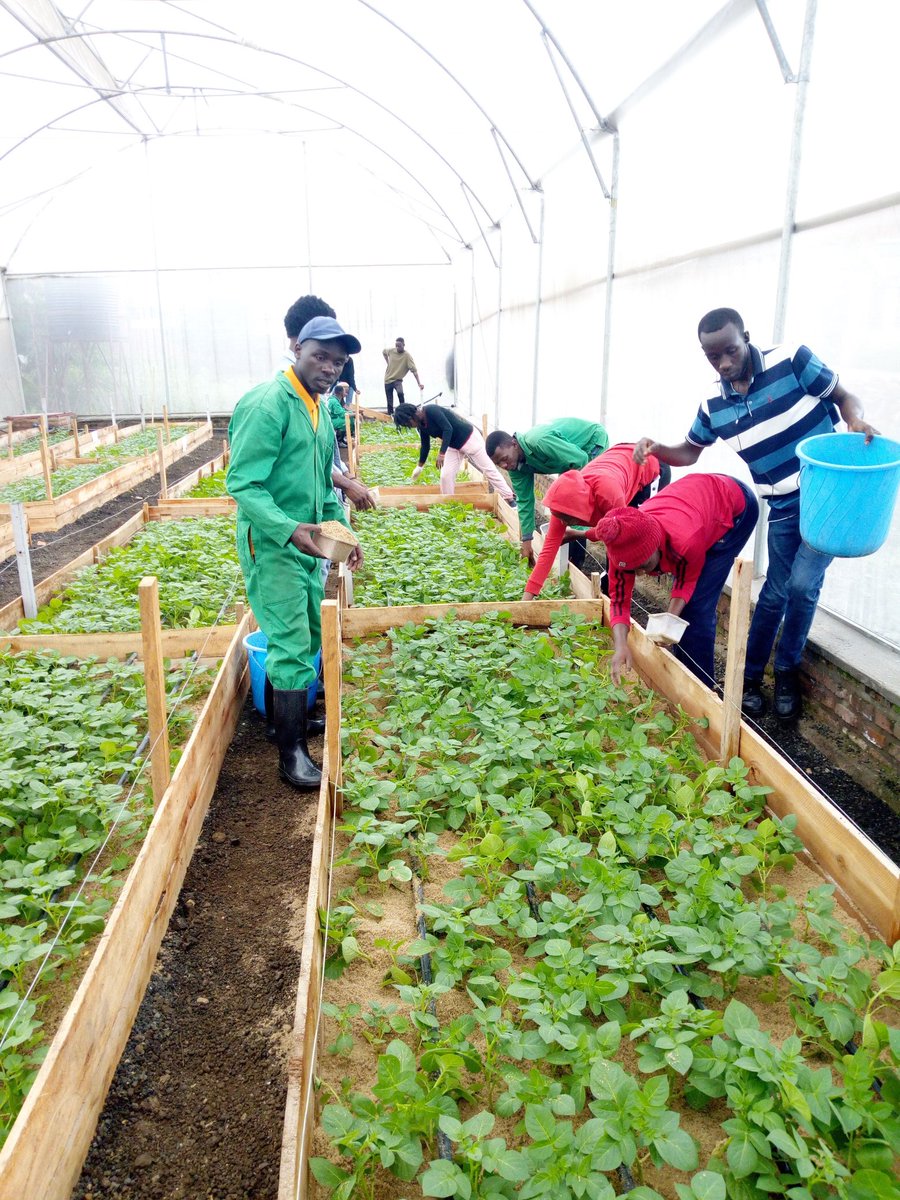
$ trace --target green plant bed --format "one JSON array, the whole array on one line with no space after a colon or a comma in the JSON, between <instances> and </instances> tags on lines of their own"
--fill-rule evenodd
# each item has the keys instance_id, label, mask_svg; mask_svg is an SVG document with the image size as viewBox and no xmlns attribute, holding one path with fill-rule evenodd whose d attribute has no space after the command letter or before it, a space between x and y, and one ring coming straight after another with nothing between
<instances>
[{"instance_id":1,"label":"green plant bed","mask_svg":"<svg viewBox=\"0 0 900 1200\"><path fill-rule=\"evenodd\" d=\"M359 471L361 479L369 486L402 486L411 483L412 472L418 464L419 454L419 445L402 447L395 450L379 451L359 456ZM441 476L434 464L434 455L426 464L421 474L416 481L416 485L438 484Z\"/></svg>"},{"instance_id":2,"label":"green plant bed","mask_svg":"<svg viewBox=\"0 0 900 1200\"><path fill-rule=\"evenodd\" d=\"M227 472L224 468L201 479L191 490L186 493L186 498L220 498L228 495L225 484Z\"/></svg>"},{"instance_id":3,"label":"green plant bed","mask_svg":"<svg viewBox=\"0 0 900 1200\"><path fill-rule=\"evenodd\" d=\"M13 456L17 457L34 452L39 451L43 440L40 433L13 443ZM54 445L73 437L71 427L61 427L49 433L47 438L48 444Z\"/></svg>"},{"instance_id":4,"label":"green plant bed","mask_svg":"<svg viewBox=\"0 0 900 1200\"><path fill-rule=\"evenodd\" d=\"M0 1144L7 1134L43 1060L53 1030L44 1027L45 1010L61 1011L57 993L70 989L77 962L102 929L117 890L136 855L153 812L148 770L138 771L147 749L138 749L147 728L143 664L82 660L45 653L0 655L0 963ZM173 767L193 726L195 709L211 687L212 671L186 663L170 666L165 677Z\"/></svg>"},{"instance_id":5,"label":"green plant bed","mask_svg":"<svg viewBox=\"0 0 900 1200\"><path fill-rule=\"evenodd\" d=\"M383 444L414 445L418 449L419 441L418 434L413 430L397 427L393 422L389 423L373 420L362 419L359 432L360 443L364 445L376 445Z\"/></svg>"},{"instance_id":6,"label":"green plant bed","mask_svg":"<svg viewBox=\"0 0 900 1200\"><path fill-rule=\"evenodd\" d=\"M82 570L63 592L38 611L37 617L21 621L17 631L23 634L50 633L130 632L141 629L137 586L146 575L158 576L162 625L167 628L196 628L234 622L236 603L246 601L246 594L237 558L234 515L148 523L127 545L113 549L99 564Z\"/></svg>"},{"instance_id":7,"label":"green plant bed","mask_svg":"<svg viewBox=\"0 0 900 1200\"><path fill-rule=\"evenodd\" d=\"M94 461L73 466L60 468L51 473L51 484L55 499L133 459L155 452L157 448L156 430L147 429L124 438L117 443L97 448L88 456ZM43 475L25 477L0 488L0 503L41 501L47 498ZM179 438L186 436L198 426L177 426L177 434Z\"/></svg>"},{"instance_id":8,"label":"green plant bed","mask_svg":"<svg viewBox=\"0 0 900 1200\"><path fill-rule=\"evenodd\" d=\"M750 785L741 760L720 768L699 754L686 717L668 714L644 688L612 686L604 662L610 652L609 633L565 614L547 631L522 630L496 614L476 622L436 621L360 642L345 657L342 718L345 812L338 830L330 912L319 915L327 943L323 1052L316 1066L322 1109L310 1164L321 1194L341 1200L414 1196L606 1198L628 1191L637 1200L742 1200L895 1197L900 1131L900 1039L893 1002L900 996L900 951L869 940L834 908L831 889L810 872L792 885L797 842L791 824L764 817L764 790Z\"/></svg>"},{"instance_id":9,"label":"green plant bed","mask_svg":"<svg viewBox=\"0 0 900 1200\"><path fill-rule=\"evenodd\" d=\"M515 547L501 537L498 522L488 514L461 502L438 505L420 513L413 507L368 510L355 513L352 520L364 551L364 565L354 576L354 603L366 607L444 601L520 600L531 569ZM549 582L544 590L544 598L559 598L568 594L568 575Z\"/></svg>"}]
</instances>

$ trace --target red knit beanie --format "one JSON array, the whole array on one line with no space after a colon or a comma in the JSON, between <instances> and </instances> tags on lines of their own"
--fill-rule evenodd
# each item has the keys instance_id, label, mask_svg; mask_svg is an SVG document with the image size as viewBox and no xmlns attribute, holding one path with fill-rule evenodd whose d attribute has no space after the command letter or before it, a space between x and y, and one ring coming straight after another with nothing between
<instances>
[{"instance_id":1,"label":"red knit beanie","mask_svg":"<svg viewBox=\"0 0 900 1200\"><path fill-rule=\"evenodd\" d=\"M606 543L610 565L632 571L649 560L662 543L662 531L656 519L636 509L625 507L613 508L599 521L591 532L593 540L600 540Z\"/></svg>"}]
</instances>

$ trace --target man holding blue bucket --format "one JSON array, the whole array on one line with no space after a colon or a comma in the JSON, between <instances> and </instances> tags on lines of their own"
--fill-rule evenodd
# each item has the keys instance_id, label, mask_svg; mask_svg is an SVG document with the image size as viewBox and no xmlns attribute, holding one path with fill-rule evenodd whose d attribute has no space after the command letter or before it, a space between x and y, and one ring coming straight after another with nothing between
<instances>
[{"instance_id":1,"label":"man holding blue bucket","mask_svg":"<svg viewBox=\"0 0 900 1200\"><path fill-rule=\"evenodd\" d=\"M753 614L747 649L742 710L748 717L761 718L767 706L760 686L780 625L781 635L775 655L774 713L781 720L794 720L801 711L799 665L831 556L812 549L800 537L798 442L812 435L833 432L840 415L851 432L864 432L867 444L878 431L864 421L862 403L839 383L838 376L804 345L791 352L783 346L763 351L751 343L740 314L730 307L709 311L699 322L698 335L703 352L720 377L718 394L702 403L684 442L670 447L644 437L637 443L633 457L640 463L650 454L676 467L695 464L703 449L721 438L744 460L769 507L767 575Z\"/></svg>"},{"instance_id":2,"label":"man holding blue bucket","mask_svg":"<svg viewBox=\"0 0 900 1200\"><path fill-rule=\"evenodd\" d=\"M320 395L327 394L338 378L349 355L360 351L360 343L329 316L316 316L305 324L296 338L296 364L275 378L254 388L237 402L229 428L231 455L226 487L238 505L237 549L251 607L268 641L266 668L273 690L273 713L281 778L299 790L317 789L322 775L308 754L308 734L323 731L308 720L308 689L317 676L314 662L321 645L320 605L325 591L318 559L325 558L313 539L322 520L348 521L332 485L333 428L325 410L320 410ZM362 551L356 545L346 563L353 570L362 563Z\"/></svg>"}]
</instances>

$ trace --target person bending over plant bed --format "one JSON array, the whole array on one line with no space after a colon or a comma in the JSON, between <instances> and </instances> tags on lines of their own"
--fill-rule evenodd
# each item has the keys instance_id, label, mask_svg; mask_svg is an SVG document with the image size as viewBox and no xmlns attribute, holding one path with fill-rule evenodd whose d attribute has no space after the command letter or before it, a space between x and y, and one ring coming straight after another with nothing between
<instances>
[{"instance_id":1,"label":"person bending over plant bed","mask_svg":"<svg viewBox=\"0 0 900 1200\"><path fill-rule=\"evenodd\" d=\"M647 501L640 509L621 507L612 510L586 534L590 539L603 541L607 547L614 654L609 667L614 682L620 682L622 671L633 667L628 642L631 600L636 575L672 574L674 580L668 611L688 623L679 643L672 648L675 655L709 687L715 687L714 660L717 602L734 560L755 528L759 510L756 498L748 487L732 477L716 474L693 474L671 484L663 493Z\"/></svg>"},{"instance_id":2,"label":"person bending over plant bed","mask_svg":"<svg viewBox=\"0 0 900 1200\"><path fill-rule=\"evenodd\" d=\"M440 474L440 489L443 494L454 495L455 481L465 458L473 464L508 502L515 505L515 497L513 491L487 455L483 437L472 424L451 410L437 404L428 404L418 407L408 403L400 403L393 414L395 425L399 428L413 428L419 431L421 447L419 461L412 474L412 482L417 480L428 459L432 438L440 438L441 446L436 461Z\"/></svg>"},{"instance_id":3,"label":"person bending over plant bed","mask_svg":"<svg viewBox=\"0 0 900 1200\"><path fill-rule=\"evenodd\" d=\"M325 591L318 560L325 557L313 540L322 519L349 524L331 482L334 431L319 398L335 383L349 354L360 352L360 341L345 332L334 318L318 316L309 321L297 335L296 365L247 393L237 403L229 427L231 457L225 486L237 504L237 551L253 613L268 640L266 671L272 685L273 715L281 778L301 791L318 788L321 776L308 751L307 736L324 730L323 721L311 721L307 710L307 690L316 677L314 662L321 645L320 605ZM346 563L351 570L362 564L362 550L356 545Z\"/></svg>"},{"instance_id":4,"label":"person bending over plant bed","mask_svg":"<svg viewBox=\"0 0 900 1200\"><path fill-rule=\"evenodd\" d=\"M548 530L537 562L526 584L522 600L534 599L544 586L559 548L565 542L584 538L583 532L567 529L569 525L594 526L610 509L632 505L636 506L665 487L671 478L670 468L661 465L652 455L642 464L637 464L633 457L634 443L618 444L594 458L581 470L567 470L553 482L544 497L543 504L551 513Z\"/></svg>"},{"instance_id":5,"label":"person bending over plant bed","mask_svg":"<svg viewBox=\"0 0 900 1200\"><path fill-rule=\"evenodd\" d=\"M575 418L562 418L556 421L534 427L525 433L511 435L501 430L490 432L485 443L487 454L495 464L508 472L518 504L522 556L534 565L532 538L535 520L534 474L554 475L584 468L588 462L598 457L609 445L608 434L602 425ZM583 562L584 552L578 557L576 552L571 559L578 567Z\"/></svg>"}]
</instances>

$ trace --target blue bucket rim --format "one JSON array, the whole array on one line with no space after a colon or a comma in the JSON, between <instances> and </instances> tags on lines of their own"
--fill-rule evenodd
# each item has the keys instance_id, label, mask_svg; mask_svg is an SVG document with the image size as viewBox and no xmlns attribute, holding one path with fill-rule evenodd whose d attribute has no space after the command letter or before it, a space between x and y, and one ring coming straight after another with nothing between
<instances>
[{"instance_id":1,"label":"blue bucket rim","mask_svg":"<svg viewBox=\"0 0 900 1200\"><path fill-rule=\"evenodd\" d=\"M242 643L245 649L259 652L267 649L267 645L262 646L252 642L249 640L261 634L264 639L266 636L262 630L255 630L244 637Z\"/></svg>"},{"instance_id":2,"label":"blue bucket rim","mask_svg":"<svg viewBox=\"0 0 900 1200\"><path fill-rule=\"evenodd\" d=\"M812 457L804 447L824 439L832 440L835 436L845 438L864 438L865 434L861 432L835 431L835 433L816 434L804 439L797 445L796 454L804 464L840 471L866 472L889 469L900 466L900 443L878 433L875 440L895 447L896 460L870 464L849 464L828 462Z\"/></svg>"}]
</instances>

